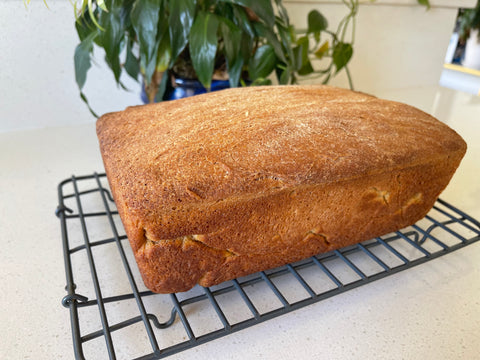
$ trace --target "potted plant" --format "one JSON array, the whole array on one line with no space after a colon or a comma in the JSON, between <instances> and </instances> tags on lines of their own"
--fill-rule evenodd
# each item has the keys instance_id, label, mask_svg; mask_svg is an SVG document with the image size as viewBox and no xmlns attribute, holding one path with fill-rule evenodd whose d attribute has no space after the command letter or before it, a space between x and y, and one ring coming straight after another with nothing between
<instances>
[{"instance_id":1,"label":"potted plant","mask_svg":"<svg viewBox=\"0 0 480 360\"><path fill-rule=\"evenodd\" d=\"M249 83L254 85L270 83L269 76L274 73L280 85L298 82L298 78L314 74L326 83L333 75L346 68L353 52L351 40L347 40L347 33L358 9L358 1L353 1L347 5L347 14L335 33L329 30L326 18L318 11L311 11L308 16L308 28L299 33L290 23L288 14L281 0L82 0L75 9L77 17L75 26L80 40L74 55L76 80L81 92L85 83L94 47L104 48L106 62L112 71L117 83L122 86L120 78L123 71L135 79L141 79L149 102L163 100L172 80L178 78L199 81L206 90L211 88L213 79L227 80L230 87ZM330 59L322 69L313 69L312 58ZM86 101L85 95L81 93L82 98Z\"/></svg>"},{"instance_id":2,"label":"potted plant","mask_svg":"<svg viewBox=\"0 0 480 360\"><path fill-rule=\"evenodd\" d=\"M327 20L317 9L308 13L308 28L301 30L295 29L281 0L78 0L76 4L76 29L80 40L74 55L76 80L83 100L88 103L82 91L95 47L104 48L105 60L112 71L118 85L123 86L120 79L123 71L136 80L141 80L146 102L160 101L171 97L173 87L196 80L204 92L212 89L212 81L220 80L228 86L271 84L272 73L280 85L296 83L304 77L313 78L324 84L341 71L345 71L352 89L353 85L347 65L352 58L356 16L360 0L344 1L346 13L334 32L329 29ZM429 5L427 0L418 0L420 4Z\"/></svg>"},{"instance_id":3,"label":"potted plant","mask_svg":"<svg viewBox=\"0 0 480 360\"><path fill-rule=\"evenodd\" d=\"M480 70L480 0L478 0L474 9L466 9L460 14L459 35L460 40L465 42L465 50L462 65L469 68Z\"/></svg>"}]
</instances>

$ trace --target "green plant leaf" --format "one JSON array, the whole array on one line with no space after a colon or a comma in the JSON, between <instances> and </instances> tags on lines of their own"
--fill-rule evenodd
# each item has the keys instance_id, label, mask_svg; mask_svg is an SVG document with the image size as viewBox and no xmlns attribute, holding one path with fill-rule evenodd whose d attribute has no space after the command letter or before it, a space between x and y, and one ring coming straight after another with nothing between
<instances>
[{"instance_id":1,"label":"green plant leaf","mask_svg":"<svg viewBox=\"0 0 480 360\"><path fill-rule=\"evenodd\" d=\"M259 86L272 85L272 81L270 79L266 78L258 78L250 84L252 85L250 86Z\"/></svg>"},{"instance_id":2,"label":"green plant leaf","mask_svg":"<svg viewBox=\"0 0 480 360\"><path fill-rule=\"evenodd\" d=\"M325 55L329 49L329 41L327 40L316 50L314 54L318 59L322 59Z\"/></svg>"},{"instance_id":3,"label":"green plant leaf","mask_svg":"<svg viewBox=\"0 0 480 360\"><path fill-rule=\"evenodd\" d=\"M308 17L308 28L307 32L310 33L318 33L327 29L328 25L328 21L327 20L320 12L316 10L313 10L309 12Z\"/></svg>"},{"instance_id":4,"label":"green plant leaf","mask_svg":"<svg viewBox=\"0 0 480 360\"><path fill-rule=\"evenodd\" d=\"M96 21L92 21L98 17L99 12L99 8L90 11L87 8L87 4L86 0L82 5L80 12L75 10L75 14L76 18L75 25L80 41L82 41L91 33L100 29L98 22ZM98 46L103 47L101 40L101 36L97 36L94 41ZM93 19L91 14L93 14Z\"/></svg>"},{"instance_id":5,"label":"green plant leaf","mask_svg":"<svg viewBox=\"0 0 480 360\"><path fill-rule=\"evenodd\" d=\"M97 29L92 22L88 13L84 13L82 16L77 18L75 22L75 27L80 41L82 41L90 34L97 31Z\"/></svg>"},{"instance_id":6,"label":"green plant leaf","mask_svg":"<svg viewBox=\"0 0 480 360\"><path fill-rule=\"evenodd\" d=\"M127 44L126 53L126 59L124 65L124 67L128 75L134 79L138 81L139 70L139 61L133 53L132 50L133 40L129 40Z\"/></svg>"},{"instance_id":7,"label":"green plant leaf","mask_svg":"<svg viewBox=\"0 0 480 360\"><path fill-rule=\"evenodd\" d=\"M294 49L295 55L295 67L299 75L305 76L314 72L312 65L309 58L309 36L302 36L297 41L297 45Z\"/></svg>"},{"instance_id":8,"label":"green plant leaf","mask_svg":"<svg viewBox=\"0 0 480 360\"><path fill-rule=\"evenodd\" d=\"M281 72L281 74L279 78L279 82L281 85L285 85L289 83L291 75L291 71L287 68Z\"/></svg>"},{"instance_id":9,"label":"green plant leaf","mask_svg":"<svg viewBox=\"0 0 480 360\"><path fill-rule=\"evenodd\" d=\"M157 38L158 48L156 58L156 72L163 72L170 68L172 60L172 52L171 45L169 24L168 17L166 13L161 13L160 16L157 33Z\"/></svg>"},{"instance_id":10,"label":"green plant leaf","mask_svg":"<svg viewBox=\"0 0 480 360\"><path fill-rule=\"evenodd\" d=\"M125 33L125 23L123 15L123 6L120 1L112 1L107 12L102 10L100 11L99 22L104 29L105 30L99 33L100 40L105 51L105 58L108 65L114 74L116 82L119 83L122 68L121 67L120 54L122 50Z\"/></svg>"},{"instance_id":11,"label":"green plant leaf","mask_svg":"<svg viewBox=\"0 0 480 360\"><path fill-rule=\"evenodd\" d=\"M105 11L109 11L108 10L107 8L104 0L97 0L96 2L99 8L100 8Z\"/></svg>"},{"instance_id":12,"label":"green plant leaf","mask_svg":"<svg viewBox=\"0 0 480 360\"><path fill-rule=\"evenodd\" d=\"M291 62L295 61L295 55L293 49L293 45L292 43L296 41L292 35L292 26L285 27L286 25L281 20L277 20L276 25L277 23L277 31L281 41L284 50L283 53L287 55L288 60ZM292 70L293 68L295 66L292 66Z\"/></svg>"},{"instance_id":13,"label":"green plant leaf","mask_svg":"<svg viewBox=\"0 0 480 360\"><path fill-rule=\"evenodd\" d=\"M132 8L131 15L131 22L137 34L140 47L140 51L146 55L148 59L152 58L155 52L154 46L157 34L159 16L159 12L161 0L136 0Z\"/></svg>"},{"instance_id":14,"label":"green plant leaf","mask_svg":"<svg viewBox=\"0 0 480 360\"><path fill-rule=\"evenodd\" d=\"M95 38L98 34L98 30L97 30L86 37L81 43L77 45L74 55L74 60L75 76L77 84L80 90L82 89L86 81L87 73L91 66L91 54L93 51L93 42Z\"/></svg>"},{"instance_id":15,"label":"green plant leaf","mask_svg":"<svg viewBox=\"0 0 480 360\"><path fill-rule=\"evenodd\" d=\"M338 73L341 69L347 65L351 58L353 54L353 49L351 45L352 44L340 42L335 45L335 46L333 50L332 58L336 68L336 73Z\"/></svg>"},{"instance_id":16,"label":"green plant leaf","mask_svg":"<svg viewBox=\"0 0 480 360\"><path fill-rule=\"evenodd\" d=\"M238 73L240 79L240 76L243 65L249 62L253 49L254 43L254 39L256 35L255 31L247 15L244 7L236 5L233 5L233 21L236 26L241 29L240 52L241 60L238 60L228 69L230 78L232 76L231 73L233 70L233 76ZM234 83L235 79L231 79L230 84Z\"/></svg>"},{"instance_id":17,"label":"green plant leaf","mask_svg":"<svg viewBox=\"0 0 480 360\"><path fill-rule=\"evenodd\" d=\"M146 82L148 85L150 82L156 65L154 59L158 48L157 35L160 8L161 6L161 0L136 0L132 8L130 16L132 25L136 32L138 38L141 68Z\"/></svg>"},{"instance_id":18,"label":"green plant leaf","mask_svg":"<svg viewBox=\"0 0 480 360\"><path fill-rule=\"evenodd\" d=\"M310 61L309 60L298 70L298 74L302 76L305 76L310 74L314 72L314 70Z\"/></svg>"},{"instance_id":19,"label":"green plant leaf","mask_svg":"<svg viewBox=\"0 0 480 360\"><path fill-rule=\"evenodd\" d=\"M254 38L255 36L255 32L253 27L246 13L244 8L240 6L234 6L233 8L233 12L234 18L233 20L236 25L244 31L250 38Z\"/></svg>"},{"instance_id":20,"label":"green plant leaf","mask_svg":"<svg viewBox=\"0 0 480 360\"><path fill-rule=\"evenodd\" d=\"M282 2L282 0L275 0L275 1L278 11L280 18L284 21L286 26L288 27L290 26L290 22L288 13Z\"/></svg>"},{"instance_id":21,"label":"green plant leaf","mask_svg":"<svg viewBox=\"0 0 480 360\"><path fill-rule=\"evenodd\" d=\"M297 41L297 45L294 49L295 57L295 70L299 70L305 65L309 62L309 40L308 36L301 36Z\"/></svg>"},{"instance_id":22,"label":"green plant leaf","mask_svg":"<svg viewBox=\"0 0 480 360\"><path fill-rule=\"evenodd\" d=\"M244 63L248 63L251 57L253 50L254 42L252 38L247 34L244 32L242 32L242 36L240 46L240 54L244 62Z\"/></svg>"},{"instance_id":23,"label":"green plant leaf","mask_svg":"<svg viewBox=\"0 0 480 360\"><path fill-rule=\"evenodd\" d=\"M421 5L425 6L428 9L430 9L430 4L429 0L417 0L417 2Z\"/></svg>"},{"instance_id":24,"label":"green plant leaf","mask_svg":"<svg viewBox=\"0 0 480 360\"><path fill-rule=\"evenodd\" d=\"M267 44L258 48L254 55L251 59L249 65L249 74L251 79L254 80L258 78L267 78L272 72L275 68L278 61L274 49L271 45Z\"/></svg>"},{"instance_id":25,"label":"green plant leaf","mask_svg":"<svg viewBox=\"0 0 480 360\"><path fill-rule=\"evenodd\" d=\"M227 64L229 77L229 81L230 87L238 87L241 81L241 76L244 63L244 59L241 57L237 57L234 61L233 63Z\"/></svg>"},{"instance_id":26,"label":"green plant leaf","mask_svg":"<svg viewBox=\"0 0 480 360\"><path fill-rule=\"evenodd\" d=\"M239 54L241 37L242 33L241 31L234 23L227 19L219 16L220 24L220 33L223 39L225 54L228 59L233 61Z\"/></svg>"},{"instance_id":27,"label":"green plant leaf","mask_svg":"<svg viewBox=\"0 0 480 360\"><path fill-rule=\"evenodd\" d=\"M154 102L159 102L163 101L163 97L165 93L169 77L168 72L164 72L162 75L162 78L159 85L157 92L155 96Z\"/></svg>"},{"instance_id":28,"label":"green plant leaf","mask_svg":"<svg viewBox=\"0 0 480 360\"><path fill-rule=\"evenodd\" d=\"M237 87L240 79L243 63L243 59L240 53L240 49L242 36L242 32L232 21L222 17L220 20L220 32L223 40L225 56L227 61L227 67L229 76L230 87Z\"/></svg>"},{"instance_id":29,"label":"green plant leaf","mask_svg":"<svg viewBox=\"0 0 480 360\"><path fill-rule=\"evenodd\" d=\"M273 28L275 21L275 14L272 5L271 0L219 0L221 1L228 2L239 5L249 8L261 19L270 27Z\"/></svg>"},{"instance_id":30,"label":"green plant leaf","mask_svg":"<svg viewBox=\"0 0 480 360\"><path fill-rule=\"evenodd\" d=\"M97 118L98 116L93 110L90 106L88 100L82 90L84 86L86 81L87 73L91 66L91 54L93 51L93 43L95 38L98 34L98 28L94 28L97 30L89 34L81 43L77 45L74 55L74 60L75 76L78 87L80 91L80 96L87 106L92 115Z\"/></svg>"},{"instance_id":31,"label":"green plant leaf","mask_svg":"<svg viewBox=\"0 0 480 360\"><path fill-rule=\"evenodd\" d=\"M169 33L165 33L161 40L159 44L157 58L156 71L160 72L164 72L165 71L169 68L170 62L172 59L172 51L170 42L170 38L168 34Z\"/></svg>"},{"instance_id":32,"label":"green plant leaf","mask_svg":"<svg viewBox=\"0 0 480 360\"><path fill-rule=\"evenodd\" d=\"M286 41L285 45L286 44L291 45L291 43L296 41L296 39L297 35L296 35L294 26L286 24L282 19L278 18L276 22L277 30L278 28L279 33L284 33L281 36L283 42L283 37L285 37Z\"/></svg>"},{"instance_id":33,"label":"green plant leaf","mask_svg":"<svg viewBox=\"0 0 480 360\"><path fill-rule=\"evenodd\" d=\"M194 20L196 4L196 0L175 0L170 2L170 12L168 21L169 25L170 40L172 52L172 60L176 59L178 56L184 49L188 42L189 34Z\"/></svg>"},{"instance_id":34,"label":"green plant leaf","mask_svg":"<svg viewBox=\"0 0 480 360\"><path fill-rule=\"evenodd\" d=\"M85 0L82 7L82 12L83 12L85 8L84 7L86 3L87 7L87 10L93 23L94 23L96 27L103 31L104 29L103 27L99 25L94 14L94 11L93 0Z\"/></svg>"},{"instance_id":35,"label":"green plant leaf","mask_svg":"<svg viewBox=\"0 0 480 360\"><path fill-rule=\"evenodd\" d=\"M470 34L470 31L472 27L475 23L474 18L475 20L475 9L465 9L463 12L462 16L460 17L459 26L459 36L462 41L466 41ZM480 18L480 10L478 13ZM480 5L479 3L479 7L480 9ZM478 24L480 25L480 21Z\"/></svg>"},{"instance_id":36,"label":"green plant leaf","mask_svg":"<svg viewBox=\"0 0 480 360\"><path fill-rule=\"evenodd\" d=\"M205 88L210 89L214 66L215 58L217 47L217 31L219 24L218 18L213 14L201 11L198 14L193 24L189 38L190 43L189 46L193 66L197 74L199 80Z\"/></svg>"},{"instance_id":37,"label":"green plant leaf","mask_svg":"<svg viewBox=\"0 0 480 360\"><path fill-rule=\"evenodd\" d=\"M273 30L267 27L264 24L256 22L254 25L256 32L261 36L265 37L270 45L272 46L275 52L275 53L280 60L285 63L288 63L281 43L278 39L276 35Z\"/></svg>"},{"instance_id":38,"label":"green plant leaf","mask_svg":"<svg viewBox=\"0 0 480 360\"><path fill-rule=\"evenodd\" d=\"M98 115L94 112L89 103L88 100L83 92L80 92L80 96L83 101L84 101L88 108L91 114L96 118L98 118Z\"/></svg>"}]
</instances>

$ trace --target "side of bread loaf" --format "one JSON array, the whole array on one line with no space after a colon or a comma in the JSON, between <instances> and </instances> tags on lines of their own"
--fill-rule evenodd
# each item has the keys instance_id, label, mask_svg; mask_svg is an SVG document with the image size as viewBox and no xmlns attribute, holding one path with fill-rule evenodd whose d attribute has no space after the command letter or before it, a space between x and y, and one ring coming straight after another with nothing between
<instances>
[{"instance_id":1,"label":"side of bread loaf","mask_svg":"<svg viewBox=\"0 0 480 360\"><path fill-rule=\"evenodd\" d=\"M409 106L342 89L324 86L280 86L231 89L176 101L130 108L122 112L104 115L97 121L97 131L108 179L122 220L146 286L159 293L186 291L196 284L210 286L229 279L299 260L316 254L349 245L405 227L425 216L456 170L466 150L466 144L453 130L427 114Z\"/></svg>"}]
</instances>

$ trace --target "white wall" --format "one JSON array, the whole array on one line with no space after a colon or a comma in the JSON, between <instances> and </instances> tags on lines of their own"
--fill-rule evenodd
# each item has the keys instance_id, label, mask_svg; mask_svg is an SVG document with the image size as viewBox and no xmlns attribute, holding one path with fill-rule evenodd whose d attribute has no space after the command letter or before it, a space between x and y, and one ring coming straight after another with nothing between
<instances>
[{"instance_id":1,"label":"white wall","mask_svg":"<svg viewBox=\"0 0 480 360\"><path fill-rule=\"evenodd\" d=\"M74 14L72 4L66 0L47 0L48 8L44 5L43 0L33 0L26 9L22 0L0 0L0 131L5 131L91 122L95 120L79 97L74 75L73 60L74 49L78 42L74 27ZM110 73L93 66L88 76L85 91L91 101L92 107L99 113L123 109L126 105L138 103L138 94L118 90ZM103 64L102 55L98 52L96 59L99 65ZM129 86L138 92L137 85L127 81Z\"/></svg>"},{"instance_id":2,"label":"white wall","mask_svg":"<svg viewBox=\"0 0 480 360\"><path fill-rule=\"evenodd\" d=\"M33 0L26 9L21 0L0 0L0 132L51 126L58 126L95 121L79 97L74 79L73 53L78 40L73 25L74 20L73 9L68 0L47 0L48 10L41 0ZM417 5L415 0L378 0L373 3L368 1L361 5L358 17L356 43L351 68L356 89L379 95L387 90L437 85L443 61L458 6L474 6L475 0L450 1L446 0L431 0L432 8L429 12ZM140 103L138 93L139 85L126 79L125 84L132 89L131 93L117 89L110 72L105 71L101 52L96 52L96 61L99 66L93 66L89 73L85 91L93 107L99 114L122 109L130 105ZM316 8L326 15L333 26L346 11L340 0L321 1L309 0L283 0L296 27L305 27L308 10ZM331 84L347 86L346 78L340 75Z\"/></svg>"},{"instance_id":3,"label":"white wall","mask_svg":"<svg viewBox=\"0 0 480 360\"><path fill-rule=\"evenodd\" d=\"M454 25L458 7L474 6L475 1L439 1L431 0L432 8L428 11L414 0L408 1L378 0L372 3L368 1L361 4L357 18L354 54L350 67L354 80L354 87L358 90L376 94L391 89L434 85L438 84L445 54ZM334 30L338 22L348 11L341 1L308 1L286 0L285 3L293 21L298 27L305 27L308 10L315 8L325 14L330 21ZM331 84L348 87L346 76L338 76Z\"/></svg>"}]
</instances>

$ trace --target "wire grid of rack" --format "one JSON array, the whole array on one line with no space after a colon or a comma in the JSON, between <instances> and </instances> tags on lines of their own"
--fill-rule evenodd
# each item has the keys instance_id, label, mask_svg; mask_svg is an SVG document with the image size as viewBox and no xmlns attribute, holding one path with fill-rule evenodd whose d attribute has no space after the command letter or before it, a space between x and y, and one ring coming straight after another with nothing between
<instances>
[{"instance_id":1,"label":"wire grid of rack","mask_svg":"<svg viewBox=\"0 0 480 360\"><path fill-rule=\"evenodd\" d=\"M59 204L55 213L60 218L67 285L62 304L70 310L74 352L77 359L102 358L115 359L118 353L133 359L160 359L259 323L428 261L480 240L480 223L476 220L446 202L439 199L430 213L418 223L407 228L360 244L313 257L302 261L230 281L210 288L196 287L188 292L164 295L152 293L144 287L112 198L105 175L96 173L86 176L73 176L58 185Z\"/></svg>"}]
</instances>

